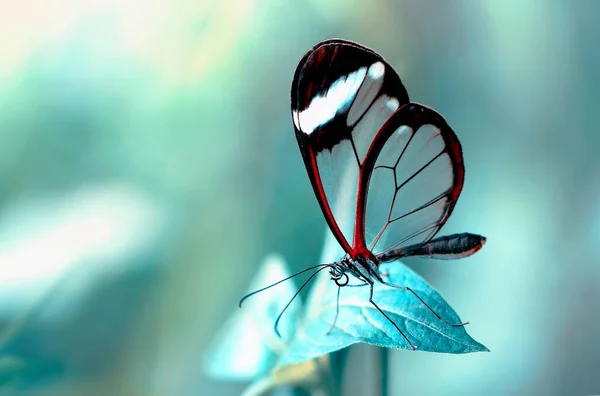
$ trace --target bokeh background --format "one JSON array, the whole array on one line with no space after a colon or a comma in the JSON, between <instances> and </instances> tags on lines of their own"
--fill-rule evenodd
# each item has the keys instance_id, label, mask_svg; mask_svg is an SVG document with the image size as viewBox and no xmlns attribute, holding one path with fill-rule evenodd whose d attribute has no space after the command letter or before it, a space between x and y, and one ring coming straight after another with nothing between
<instances>
[{"instance_id":1,"label":"bokeh background","mask_svg":"<svg viewBox=\"0 0 600 396\"><path fill-rule=\"evenodd\" d=\"M332 36L355 40L380 52L398 70L413 100L440 110L462 141L466 166L466 184L454 214L442 232L476 232L488 237L486 248L471 258L451 262L413 261L408 263L431 282L469 324L469 332L492 352L460 356L392 351L392 394L452 395L457 394L596 394L600 392L600 136L597 131L600 81L600 3L593 0L470 1L314 0L198 0L194 1L72 0L3 2L0 14L0 293L1 367L23 374L1 393L9 395L238 395L244 386L212 380L203 374L203 358L215 334L230 314L266 254L280 252L293 270L317 264L327 231L296 145L289 110L289 88L297 61L314 43ZM370 370L355 364L350 382L355 393Z\"/></svg>"}]
</instances>

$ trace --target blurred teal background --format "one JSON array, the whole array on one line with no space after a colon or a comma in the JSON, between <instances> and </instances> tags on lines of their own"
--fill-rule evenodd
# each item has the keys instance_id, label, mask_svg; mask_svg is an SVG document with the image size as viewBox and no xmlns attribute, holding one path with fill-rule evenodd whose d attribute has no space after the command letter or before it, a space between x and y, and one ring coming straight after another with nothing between
<instances>
[{"instance_id":1,"label":"blurred teal background","mask_svg":"<svg viewBox=\"0 0 600 396\"><path fill-rule=\"evenodd\" d=\"M457 208L442 233L470 231L489 237L484 250L469 259L449 262L414 260L408 263L436 287L469 325L469 333L490 348L491 353L460 356L392 351L392 394L596 394L600 392L600 168L598 122L600 75L600 3L593 0L471 1L230 0L224 1L59 0L4 2L0 16L0 325L4 355L26 362L22 378L0 392L9 395L238 395L244 386L216 381L203 375L203 357L214 335L236 306L262 259L271 252L281 253L294 270L318 263L326 229L295 142L289 108L289 88L297 61L316 42L333 36L355 40L380 52L399 72L413 101L427 104L443 114L462 140L467 180ZM357 394L369 394L361 385L371 371L356 363L349 387Z\"/></svg>"}]
</instances>

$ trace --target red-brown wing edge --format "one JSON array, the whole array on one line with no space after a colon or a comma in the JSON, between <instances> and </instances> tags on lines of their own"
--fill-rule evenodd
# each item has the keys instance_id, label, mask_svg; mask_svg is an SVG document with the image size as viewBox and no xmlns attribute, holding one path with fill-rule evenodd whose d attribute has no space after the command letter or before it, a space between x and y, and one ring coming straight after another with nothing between
<instances>
[{"instance_id":1,"label":"red-brown wing edge","mask_svg":"<svg viewBox=\"0 0 600 396\"><path fill-rule=\"evenodd\" d=\"M445 145L445 149L451 161L453 169L453 183L448 193L449 203L444 214L437 225L437 230L430 235L428 240L434 237L450 216L455 206L463 186L465 172L462 154L462 147L455 133L442 116L434 110L423 105L415 103L409 103L397 110L380 129L370 146L359 174L358 196L356 206L356 221L352 251L355 257L364 257L377 262L376 258L366 245L365 230L366 205L370 178L379 154L390 136L401 126L407 126L415 132L424 125L431 125L439 129Z\"/></svg>"}]
</instances>

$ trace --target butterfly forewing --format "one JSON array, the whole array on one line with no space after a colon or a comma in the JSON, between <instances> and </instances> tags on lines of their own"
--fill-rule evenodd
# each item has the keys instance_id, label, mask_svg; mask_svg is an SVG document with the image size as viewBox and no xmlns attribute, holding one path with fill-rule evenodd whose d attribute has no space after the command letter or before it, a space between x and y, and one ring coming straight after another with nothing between
<instances>
[{"instance_id":1,"label":"butterfly forewing","mask_svg":"<svg viewBox=\"0 0 600 396\"><path fill-rule=\"evenodd\" d=\"M364 162L377 133L395 111L408 102L408 95L397 74L383 58L369 49L358 44L342 40L329 40L319 44L307 53L297 67L292 88L292 116L300 148L316 195L330 228L346 252L354 254L357 213L357 198L362 194L359 190L359 180L363 172Z\"/></svg>"},{"instance_id":2,"label":"butterfly forewing","mask_svg":"<svg viewBox=\"0 0 600 396\"><path fill-rule=\"evenodd\" d=\"M358 210L358 223L363 225L365 244L368 250L377 255L402 247L427 241L432 238L443 225L452 211L462 187L464 172L460 145L453 131L438 113L421 105L411 103L394 113L377 135L364 163L363 172L367 180L362 183L366 191L365 208Z\"/></svg>"}]
</instances>

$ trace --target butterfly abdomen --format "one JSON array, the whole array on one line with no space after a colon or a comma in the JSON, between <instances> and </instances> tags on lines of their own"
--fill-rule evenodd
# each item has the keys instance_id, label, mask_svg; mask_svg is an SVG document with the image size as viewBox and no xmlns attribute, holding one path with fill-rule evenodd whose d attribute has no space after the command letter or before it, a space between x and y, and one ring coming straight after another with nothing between
<instances>
[{"instance_id":1,"label":"butterfly abdomen","mask_svg":"<svg viewBox=\"0 0 600 396\"><path fill-rule=\"evenodd\" d=\"M455 259L469 256L475 253L485 244L486 238L479 235L467 233L460 233L436 238L428 242L409 246L405 248L401 249L392 250L383 254L377 258L381 261L392 261L403 257L424 256L439 259Z\"/></svg>"}]
</instances>

